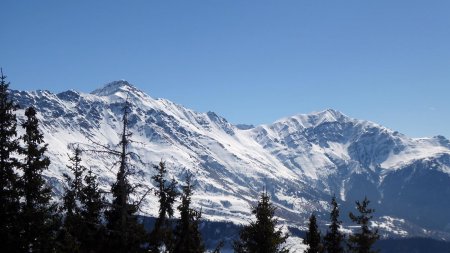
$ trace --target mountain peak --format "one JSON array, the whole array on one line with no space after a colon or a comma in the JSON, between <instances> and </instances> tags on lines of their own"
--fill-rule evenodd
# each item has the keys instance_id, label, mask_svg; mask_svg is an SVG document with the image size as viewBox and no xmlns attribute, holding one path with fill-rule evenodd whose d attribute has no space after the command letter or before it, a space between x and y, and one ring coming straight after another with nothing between
<instances>
[{"instance_id":1,"label":"mountain peak","mask_svg":"<svg viewBox=\"0 0 450 253\"><path fill-rule=\"evenodd\" d=\"M138 163L140 156L145 164L157 163L163 159L169 162L171 177L181 181L187 169L195 171L199 197L194 204L197 209L203 208L205 217L210 220L231 221L241 224L251 218L251 212L245 207L253 205L254 193L268 186L267 191L274 196L274 204L281 209L280 216L285 223L297 228L303 227L308 214L314 211L324 217L328 211L325 204L332 193L336 192L342 206L347 209L353 206L354 200L366 194L382 210L388 210L380 215L391 215L405 221L400 225L392 222L375 224L381 229L386 227L386 232L398 231L410 236L437 236L450 239L449 223L440 221L450 221L450 176L450 141L443 137L412 139L389 130L372 122L351 118L336 110L330 109L292 116L279 120L273 124L254 127L248 126L234 126L213 112L201 113L183 107L165 99L153 99L126 81L118 80L107 84L89 94L67 91L56 95L45 91L27 92L11 91L12 98L23 108L33 105L39 109L40 127L48 144L48 155L52 161L45 175L54 186L56 197L60 197L64 182L65 165L67 161L65 154L71 152L69 147L74 144L91 145L91 140L107 145L119 141L116 132L120 130L120 121L123 116L120 103L129 98L132 105L129 128L139 144L130 147L137 155L132 156L133 163ZM86 164L92 164L96 174L101 176L100 187L105 188L116 179L110 169L114 163L108 156L101 156L88 152L85 158ZM129 177L135 183L150 188L154 187L147 177L151 174L145 166L137 166L135 175ZM150 198L142 203L142 215L156 215L155 198ZM24 122L23 111L17 111L18 123ZM430 201L430 196L442 196L443 201ZM420 203L427 203L426 211ZM398 208L404 205L406 209Z\"/></svg>"},{"instance_id":2,"label":"mountain peak","mask_svg":"<svg viewBox=\"0 0 450 253\"><path fill-rule=\"evenodd\" d=\"M314 116L322 118L332 118L333 120L334 121L338 119L343 116L345 116L344 114L334 109L330 108L325 110L313 113L311 113L311 116Z\"/></svg>"},{"instance_id":3,"label":"mountain peak","mask_svg":"<svg viewBox=\"0 0 450 253\"><path fill-rule=\"evenodd\" d=\"M303 127L314 127L326 122L346 121L351 119L349 117L342 113L336 110L332 109L328 109L320 111L312 112L308 114L300 114L293 116L288 117L277 121L274 123L280 123L285 124L292 121L296 122L300 122Z\"/></svg>"},{"instance_id":4,"label":"mountain peak","mask_svg":"<svg viewBox=\"0 0 450 253\"><path fill-rule=\"evenodd\" d=\"M114 94L118 92L133 92L131 93L138 92L139 92L143 93L133 85L128 82L129 81L123 80L116 80L118 81L113 81L109 83L108 83L103 87L95 90L91 92L91 94L99 96L109 96Z\"/></svg>"}]
</instances>

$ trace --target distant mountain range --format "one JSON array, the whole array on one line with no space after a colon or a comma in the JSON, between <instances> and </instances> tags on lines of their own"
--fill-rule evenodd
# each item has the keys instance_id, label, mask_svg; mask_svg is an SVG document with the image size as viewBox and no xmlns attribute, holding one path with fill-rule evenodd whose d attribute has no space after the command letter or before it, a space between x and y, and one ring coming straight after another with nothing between
<instances>
[{"instance_id":1,"label":"distant mountain range","mask_svg":"<svg viewBox=\"0 0 450 253\"><path fill-rule=\"evenodd\" d=\"M90 140L111 145L119 143L118 133L121 128L122 103L127 96L132 105L130 124L135 142L131 148L149 165L136 165L137 172L130 182L151 186L152 182L150 178L154 171L151 165L163 160L167 162L171 177L181 179L187 169L195 174L197 188L193 199L196 207L202 208L204 218L214 221L231 221L235 223L246 223L251 217L250 206L255 203L261 191L266 187L278 209L277 214L283 223L291 227L304 228L308 216L313 212L317 213L321 226L327 223L330 197L335 194L342 208L341 214L345 224L345 229L351 229L347 213L354 210L354 201L368 197L376 211L373 225L378 227L383 235L394 237L426 237L450 241L450 141L442 136L414 139L371 122L351 118L340 112L330 109L324 111L280 119L271 125L235 125L213 112L199 113L164 99L154 99L126 81L115 81L88 94L71 90L56 94L46 91L12 91L12 95L22 108L17 113L19 120L23 120L23 109L32 105L38 109L41 128L49 145L49 153L52 163L45 175L54 188L55 196L60 195L62 190L62 175L67 169L69 146L78 143L82 145L89 144ZM83 158L86 166L92 167L99 176L102 187L107 190L115 179L116 170L110 158L98 156L92 153L85 153ZM156 215L158 206L155 198L151 196L144 201L142 207L142 215Z\"/></svg>"}]
</instances>

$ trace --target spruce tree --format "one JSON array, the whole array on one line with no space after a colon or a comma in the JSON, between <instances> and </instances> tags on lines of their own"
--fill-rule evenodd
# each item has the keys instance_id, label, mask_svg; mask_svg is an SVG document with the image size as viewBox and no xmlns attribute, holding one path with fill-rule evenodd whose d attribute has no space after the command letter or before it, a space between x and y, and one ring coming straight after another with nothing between
<instances>
[{"instance_id":1,"label":"spruce tree","mask_svg":"<svg viewBox=\"0 0 450 253\"><path fill-rule=\"evenodd\" d=\"M96 176L90 168L84 178L84 184L82 189L80 201L81 203L81 215L83 220L87 223L92 224L97 224L95 225L101 224L102 211L105 207L105 200L100 191Z\"/></svg>"},{"instance_id":2,"label":"spruce tree","mask_svg":"<svg viewBox=\"0 0 450 253\"><path fill-rule=\"evenodd\" d=\"M63 207L62 209L65 213L65 220L58 236L58 252L99 252L102 248L102 243L105 239L104 235L105 231L104 227L101 221L102 216L102 212L105 207L105 200L102 196L98 187L97 178L90 168L85 176L84 174L87 169L81 164L82 161L81 156L82 152L80 148L76 146L73 156L68 158L72 164L67 166L73 173L72 177L66 174L64 174L68 187L63 197Z\"/></svg>"},{"instance_id":3,"label":"spruce tree","mask_svg":"<svg viewBox=\"0 0 450 253\"><path fill-rule=\"evenodd\" d=\"M102 222L102 215L105 208L105 200L100 191L97 180L97 176L93 174L92 170L90 168L84 178L84 184L81 191L80 201L81 205L81 210L80 214L81 218L81 235L80 239L82 252L101 252L103 249L103 244L106 239L104 226Z\"/></svg>"},{"instance_id":4,"label":"spruce tree","mask_svg":"<svg viewBox=\"0 0 450 253\"><path fill-rule=\"evenodd\" d=\"M305 253L319 253L323 252L323 246L321 242L321 237L319 229L318 229L316 217L313 213L309 219L309 224L304 243L309 246Z\"/></svg>"},{"instance_id":5,"label":"spruce tree","mask_svg":"<svg viewBox=\"0 0 450 253\"><path fill-rule=\"evenodd\" d=\"M201 211L198 211L191 208L192 199L193 191L192 178L192 174L188 172L185 179L185 184L182 186L181 203L178 207L180 214L180 218L178 221L174 232L175 238L174 248L173 248L172 252L177 253L200 253L205 251L204 245L199 229L200 222L201 216Z\"/></svg>"},{"instance_id":6,"label":"spruce tree","mask_svg":"<svg viewBox=\"0 0 450 253\"><path fill-rule=\"evenodd\" d=\"M128 129L128 116L130 112L130 104L127 99L124 104L122 122L122 132L120 136L121 140L118 145L121 150L109 150L110 154L118 158L119 169L117 173L116 180L111 189L112 193L112 201L111 206L106 212L107 227L108 231L109 247L109 252L137 252L142 251L142 247L146 239L146 232L142 224L138 222L137 217L138 206L134 203L131 203L130 196L133 192L133 187L130 183L128 177L132 173L131 169L130 158L131 154L128 149L129 149L131 133Z\"/></svg>"},{"instance_id":7,"label":"spruce tree","mask_svg":"<svg viewBox=\"0 0 450 253\"><path fill-rule=\"evenodd\" d=\"M261 196L257 206L253 207L252 213L256 216L256 221L252 222L248 225L242 228L239 234L239 241L235 241L233 247L235 252L242 253L286 253L290 251L284 245L287 239L288 235L282 233L281 228L277 229L276 228L278 221L274 216L276 208L270 201L270 198L265 191Z\"/></svg>"},{"instance_id":8,"label":"spruce tree","mask_svg":"<svg viewBox=\"0 0 450 253\"><path fill-rule=\"evenodd\" d=\"M2 238L2 243L0 243L0 252L18 252L18 240L19 236L17 226L17 215L19 211L19 192L17 187L18 177L14 170L18 164L17 159L13 156L17 154L19 145L16 136L17 119L14 113L17 107L10 99L8 95L9 87L9 82L6 82L6 77L1 69L0 74L0 204L0 238Z\"/></svg>"},{"instance_id":9,"label":"spruce tree","mask_svg":"<svg viewBox=\"0 0 450 253\"><path fill-rule=\"evenodd\" d=\"M67 168L73 173L73 177L65 173L63 175L67 184L63 198L63 205L61 209L65 214L64 222L58 236L58 251L63 252L80 252L80 239L82 236L81 212L79 204L81 199L81 195L83 186L83 172L87 169L81 165L81 149L77 146L73 152L74 152L73 156L68 158L72 165L67 165Z\"/></svg>"},{"instance_id":10,"label":"spruce tree","mask_svg":"<svg viewBox=\"0 0 450 253\"><path fill-rule=\"evenodd\" d=\"M81 157L82 150L78 147L74 148L74 153L72 157L69 157L69 161L72 163L66 167L73 173L73 178L67 174L63 174L64 177L68 186L66 190L63 198L64 202L64 209L67 213L67 216L72 215L79 215L80 211L80 207L77 204L77 200L80 201L83 185L83 173L87 170L81 163L82 160Z\"/></svg>"},{"instance_id":11,"label":"spruce tree","mask_svg":"<svg viewBox=\"0 0 450 253\"><path fill-rule=\"evenodd\" d=\"M343 253L344 251L342 244L343 244L344 236L339 230L340 226L341 228L342 221L339 220L339 209L335 196L333 196L331 201L332 209L330 215L330 220L331 222L329 226L327 233L324 238L324 246L328 253Z\"/></svg>"},{"instance_id":12,"label":"spruce tree","mask_svg":"<svg viewBox=\"0 0 450 253\"><path fill-rule=\"evenodd\" d=\"M49 158L44 155L47 150L47 144L44 144L43 135L38 128L38 120L36 116L36 111L32 106L25 110L26 121L21 125L25 129L25 133L22 137L24 144L22 152L25 158L21 168L23 172L21 179L21 189L24 200L21 204L20 217L21 237L21 251L28 252L51 252L54 247L54 239L58 224L58 217L56 214L57 208L56 204L51 203L51 188L47 185L41 173L48 168L50 162Z\"/></svg>"},{"instance_id":13,"label":"spruce tree","mask_svg":"<svg viewBox=\"0 0 450 253\"><path fill-rule=\"evenodd\" d=\"M81 163L81 150L79 147L75 147L73 156L68 158L71 164L66 167L73 173L73 178L67 174L63 174L64 177L68 186L65 191L63 198L63 209L66 213L66 216L64 224L69 226L76 225L70 223L78 223L80 218L80 209L79 202L81 198L81 194L83 186L83 174L86 169Z\"/></svg>"},{"instance_id":14,"label":"spruce tree","mask_svg":"<svg viewBox=\"0 0 450 253\"><path fill-rule=\"evenodd\" d=\"M360 226L359 231L349 236L348 245L350 252L359 253L375 253L379 251L372 249L374 243L379 239L378 231L377 229L373 230L370 227L370 220L373 218L372 213L376 210L368 208L370 202L366 196L362 202L356 200L356 208L360 215L356 215L351 212L349 214L350 219L354 222Z\"/></svg>"},{"instance_id":15,"label":"spruce tree","mask_svg":"<svg viewBox=\"0 0 450 253\"><path fill-rule=\"evenodd\" d=\"M156 188L155 194L158 198L159 204L159 213L155 223L154 228L150 235L150 243L152 252L166 252L172 248L173 248L173 240L171 220L173 216L174 212L173 205L178 194L176 189L177 183L174 179L170 182L166 179L167 172L165 163L162 160L159 164L154 166L157 172L152 178L156 183L157 190Z\"/></svg>"}]
</instances>

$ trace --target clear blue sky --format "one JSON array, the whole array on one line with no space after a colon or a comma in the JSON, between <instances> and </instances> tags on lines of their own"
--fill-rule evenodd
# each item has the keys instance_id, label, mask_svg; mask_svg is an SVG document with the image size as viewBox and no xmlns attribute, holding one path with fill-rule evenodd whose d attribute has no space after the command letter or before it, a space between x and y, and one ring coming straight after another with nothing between
<instances>
[{"instance_id":1,"label":"clear blue sky","mask_svg":"<svg viewBox=\"0 0 450 253\"><path fill-rule=\"evenodd\" d=\"M442 134L450 138L450 1L381 0L371 1L274 0L270 1L233 0L127 1L60 1L32 1L0 0L0 64L8 76L13 88L24 90L45 89L56 92L72 89L88 92L112 80L126 79L154 97L162 97L199 111L215 111L233 123L270 123L282 117L330 108L337 109L352 117L371 120L414 137Z\"/></svg>"}]
</instances>

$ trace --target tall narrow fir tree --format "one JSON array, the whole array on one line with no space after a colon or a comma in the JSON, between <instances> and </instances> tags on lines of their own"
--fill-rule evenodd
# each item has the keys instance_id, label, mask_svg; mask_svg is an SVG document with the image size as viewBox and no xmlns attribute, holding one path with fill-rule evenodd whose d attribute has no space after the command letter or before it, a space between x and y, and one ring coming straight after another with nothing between
<instances>
[{"instance_id":1,"label":"tall narrow fir tree","mask_svg":"<svg viewBox=\"0 0 450 253\"><path fill-rule=\"evenodd\" d=\"M170 182L166 179L167 175L167 171L166 167L165 162L161 161L159 164L154 166L154 167L157 172L152 178L156 183L157 190L156 188L155 194L158 198L159 204L159 211L158 216L155 223L154 228L150 235L150 243L152 252L168 252L173 246L173 237L171 220L173 216L174 212L173 205L178 194L176 189L177 183L174 179Z\"/></svg>"},{"instance_id":2,"label":"tall narrow fir tree","mask_svg":"<svg viewBox=\"0 0 450 253\"><path fill-rule=\"evenodd\" d=\"M331 222L328 229L327 233L324 238L324 247L326 248L327 252L328 253L342 253L344 252L343 243L344 239L344 235L339 231L340 227L341 227L342 221L339 220L339 208L335 196L333 196L331 202L332 209L330 215L330 220Z\"/></svg>"},{"instance_id":3,"label":"tall narrow fir tree","mask_svg":"<svg viewBox=\"0 0 450 253\"><path fill-rule=\"evenodd\" d=\"M288 253L289 251L285 245L288 235L282 232L281 228L276 228L278 221L274 216L276 208L270 201L270 198L267 192L263 192L257 205L253 208L252 212L256 217L256 221L252 222L248 225L242 228L239 234L239 240L234 242L233 248L235 252L240 253Z\"/></svg>"},{"instance_id":4,"label":"tall narrow fir tree","mask_svg":"<svg viewBox=\"0 0 450 253\"><path fill-rule=\"evenodd\" d=\"M179 219L174 232L175 238L174 248L171 252L178 253L201 253L205 251L204 244L199 230L199 226L201 215L201 211L194 210L191 206L192 202L193 189L192 182L192 175L189 171L186 176L184 185L182 186L181 203L178 207L180 214L180 219Z\"/></svg>"},{"instance_id":5,"label":"tall narrow fir tree","mask_svg":"<svg viewBox=\"0 0 450 253\"><path fill-rule=\"evenodd\" d=\"M133 191L133 186L129 183L130 167L130 157L131 153L128 150L130 142L131 133L128 129L128 116L130 112L131 106L128 100L125 100L123 109L121 141L119 143L120 151L113 151L109 153L118 157L119 170L116 177L116 181L112 186L112 202L111 207L106 211L107 226L109 233L109 250L112 252L138 252L142 250L142 246L145 242L146 238L146 233L142 224L138 222L136 214L138 210L138 206L130 201L130 196Z\"/></svg>"},{"instance_id":6,"label":"tall narrow fir tree","mask_svg":"<svg viewBox=\"0 0 450 253\"><path fill-rule=\"evenodd\" d=\"M103 252L103 244L106 240L104 225L102 221L102 216L106 201L100 191L96 175L93 173L92 169L89 169L84 177L84 184L81 191L80 204L81 202L81 233L81 248L83 252Z\"/></svg>"},{"instance_id":7,"label":"tall narrow fir tree","mask_svg":"<svg viewBox=\"0 0 450 253\"><path fill-rule=\"evenodd\" d=\"M13 112L18 108L9 97L9 82L6 82L6 77L1 69L0 74L0 204L0 238L2 238L2 243L0 243L0 252L18 252L18 240L19 236L17 226L17 215L19 211L19 205L18 176L15 171L18 165L18 161L15 157L18 152L18 142L16 129L17 125L16 115Z\"/></svg>"},{"instance_id":8,"label":"tall narrow fir tree","mask_svg":"<svg viewBox=\"0 0 450 253\"><path fill-rule=\"evenodd\" d=\"M84 224L82 224L81 211L80 203L83 185L83 174L86 169L81 163L81 155L82 151L79 147L75 147L73 151L73 156L69 156L70 165L66 167L72 172L72 176L66 173L63 174L64 177L67 184L63 198L63 205L61 209L65 215L63 225L58 234L58 251L63 252L71 252L76 253L81 251L81 238L84 232L82 229Z\"/></svg>"},{"instance_id":9,"label":"tall narrow fir tree","mask_svg":"<svg viewBox=\"0 0 450 253\"><path fill-rule=\"evenodd\" d=\"M25 133L22 137L24 144L22 152L25 158L21 168L23 172L21 179L21 189L23 193L24 200L21 204L20 217L21 237L21 250L27 252L51 252L54 247L54 239L58 226L57 205L51 202L51 189L46 183L41 172L48 169L50 162L49 158L45 154L47 150L47 144L44 143L43 136L38 127L38 122L36 110L32 107L25 110L26 121L21 125L25 129Z\"/></svg>"},{"instance_id":10,"label":"tall narrow fir tree","mask_svg":"<svg viewBox=\"0 0 450 253\"><path fill-rule=\"evenodd\" d=\"M375 253L379 251L373 249L374 243L379 239L378 230L376 229L372 230L370 227L370 221L373 217L372 214L375 210L368 207L370 202L366 196L362 202L356 200L356 208L360 215L356 215L351 212L349 214L350 219L358 225L360 226L359 230L355 233L349 236L348 244L349 252L360 253Z\"/></svg>"},{"instance_id":11,"label":"tall narrow fir tree","mask_svg":"<svg viewBox=\"0 0 450 253\"><path fill-rule=\"evenodd\" d=\"M319 253L323 252L323 246L321 240L320 230L318 228L316 216L312 214L309 219L308 232L307 230L306 236L304 242L308 247L305 253Z\"/></svg>"},{"instance_id":12,"label":"tall narrow fir tree","mask_svg":"<svg viewBox=\"0 0 450 253\"><path fill-rule=\"evenodd\" d=\"M73 156L69 157L69 161L72 163L66 167L72 172L73 176L72 177L65 173L63 175L65 179L68 186L66 193L63 199L64 201L65 210L67 213L67 215L79 215L80 207L76 205L76 200L80 200L83 186L83 173L87 170L81 163L81 156L82 152L79 147L75 147L73 151Z\"/></svg>"},{"instance_id":13,"label":"tall narrow fir tree","mask_svg":"<svg viewBox=\"0 0 450 253\"><path fill-rule=\"evenodd\" d=\"M66 216L64 224L68 227L76 226L80 217L80 206L77 204L81 198L81 194L83 186L83 174L86 169L81 163L81 148L76 147L73 152L74 152L73 156L69 157L69 161L72 163L66 167L73 173L73 177L65 173L63 175L65 179L68 186L65 190L65 193L63 197L63 209L66 213Z\"/></svg>"}]
</instances>

